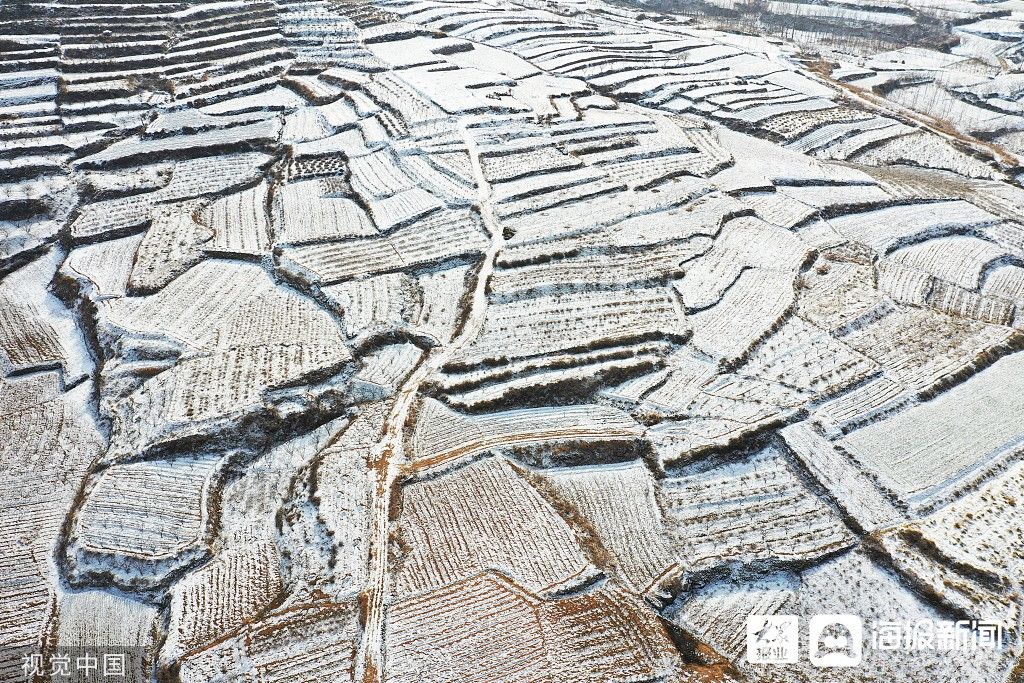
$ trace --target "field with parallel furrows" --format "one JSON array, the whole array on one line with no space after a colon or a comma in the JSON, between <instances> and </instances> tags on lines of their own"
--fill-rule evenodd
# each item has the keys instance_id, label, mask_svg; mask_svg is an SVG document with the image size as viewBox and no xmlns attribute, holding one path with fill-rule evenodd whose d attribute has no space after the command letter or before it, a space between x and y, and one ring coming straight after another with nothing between
<instances>
[{"instance_id":1,"label":"field with parallel furrows","mask_svg":"<svg viewBox=\"0 0 1024 683\"><path fill-rule=\"evenodd\" d=\"M0 683L58 683L58 657L115 651L132 655L122 679L146 683L938 683L1011 683L1024 677L1024 68L1024 1L794 0L16 0L0 4L0 474ZM830 631L813 630L822 615L850 615L864 630Z\"/></svg>"}]
</instances>

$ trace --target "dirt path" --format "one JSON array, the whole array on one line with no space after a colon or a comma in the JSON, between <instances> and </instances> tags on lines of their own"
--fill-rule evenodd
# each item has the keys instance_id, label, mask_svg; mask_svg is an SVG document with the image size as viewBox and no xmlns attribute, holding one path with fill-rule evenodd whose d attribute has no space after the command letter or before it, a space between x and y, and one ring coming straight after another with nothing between
<instances>
[{"instance_id":1,"label":"dirt path","mask_svg":"<svg viewBox=\"0 0 1024 683\"><path fill-rule=\"evenodd\" d=\"M902 121L911 125L916 124L954 144L968 147L984 156L988 156L1005 165L1012 167L1018 165L1021 161L1015 155L999 145L973 137L962 132L948 121L930 116L894 102L870 91L832 78L829 73L816 63L808 61L806 64L809 74L817 77L826 84L846 95L849 99L858 103L867 110Z\"/></svg>"},{"instance_id":2,"label":"dirt path","mask_svg":"<svg viewBox=\"0 0 1024 683\"><path fill-rule=\"evenodd\" d=\"M487 306L487 285L493 272L495 259L504 245L503 233L495 218L491 204L491 188L484 178L476 145L467 127L477 119L467 118L461 121L460 126L468 148L478 190L478 202L483 223L490 237L490 244L473 283L471 302L458 335L448 344L435 347L400 387L395 403L388 418L385 435L370 454L369 463L377 475L371 520L369 580L365 592L365 623L361 654L357 667L356 679L368 683L383 681L384 654L383 641L390 573L388 552L393 493L403 466L407 460L404 450L406 425L422 383L447 363L452 356L478 336L482 328Z\"/></svg>"}]
</instances>

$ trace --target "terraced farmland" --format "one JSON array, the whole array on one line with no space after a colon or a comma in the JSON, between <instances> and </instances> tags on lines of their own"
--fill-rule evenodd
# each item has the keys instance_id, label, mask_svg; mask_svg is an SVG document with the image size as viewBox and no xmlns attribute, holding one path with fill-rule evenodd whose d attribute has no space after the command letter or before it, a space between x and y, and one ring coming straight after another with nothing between
<instances>
[{"instance_id":1,"label":"terraced farmland","mask_svg":"<svg viewBox=\"0 0 1024 683\"><path fill-rule=\"evenodd\" d=\"M1012 682L1024 673L1024 512L1024 3L1004 2L638 2L499 0L16 0L0 7L0 470L0 683L36 681L22 663L82 648L127 648L139 656L128 680L168 683L431 683ZM808 662L809 632L801 626L796 663L761 664L749 658L747 617L857 615L867 626L860 665L833 669ZM880 647L871 627L949 621L953 649ZM980 620L1001 628L984 647Z\"/></svg>"}]
</instances>

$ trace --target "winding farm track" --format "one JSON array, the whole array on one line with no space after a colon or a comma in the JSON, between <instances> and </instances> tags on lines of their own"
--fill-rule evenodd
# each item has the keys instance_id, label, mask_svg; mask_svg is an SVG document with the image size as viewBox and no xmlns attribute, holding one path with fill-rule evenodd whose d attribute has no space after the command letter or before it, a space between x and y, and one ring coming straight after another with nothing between
<instances>
[{"instance_id":1,"label":"winding farm track","mask_svg":"<svg viewBox=\"0 0 1024 683\"><path fill-rule=\"evenodd\" d=\"M490 244L480 265L475 271L469 307L457 328L457 336L448 343L433 348L402 384L388 419L384 437L374 448L368 461L377 476L371 515L369 556L370 568L367 588L364 592L365 623L355 679L369 683L382 682L385 653L383 644L390 576L390 536L395 492L403 466L407 460L405 452L406 430L422 384L460 350L477 337L482 329L487 307L487 289L496 259L504 244L503 232L494 215L491 203L492 190L483 173L477 148L470 127L477 119L465 116L460 122L460 129L468 148L478 190L478 205L481 220L490 237Z\"/></svg>"}]
</instances>

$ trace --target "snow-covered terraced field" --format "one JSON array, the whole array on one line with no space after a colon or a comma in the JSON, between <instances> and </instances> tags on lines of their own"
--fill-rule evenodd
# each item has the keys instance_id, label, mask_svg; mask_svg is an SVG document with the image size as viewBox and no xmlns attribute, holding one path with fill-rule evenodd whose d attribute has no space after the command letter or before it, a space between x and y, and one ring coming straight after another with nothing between
<instances>
[{"instance_id":1,"label":"snow-covered terraced field","mask_svg":"<svg viewBox=\"0 0 1024 683\"><path fill-rule=\"evenodd\" d=\"M24 0L0 4L0 473L0 683L31 682L21 656L50 659L74 648L124 647L139 655L129 679L141 682L618 683L1019 681L1024 667L1024 512L1024 3L939 1L528 0ZM979 619L1000 625L998 642L946 651L879 648L866 631L861 666L823 669L808 662L809 631L799 631L797 663L763 665L749 659L746 624L749 615L859 615L869 628L885 622L949 621L954 642L980 640Z\"/></svg>"}]
</instances>

